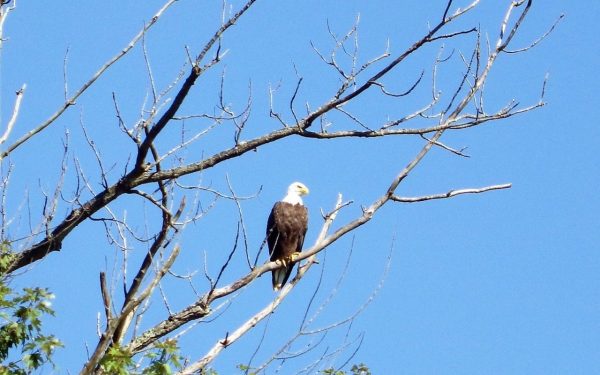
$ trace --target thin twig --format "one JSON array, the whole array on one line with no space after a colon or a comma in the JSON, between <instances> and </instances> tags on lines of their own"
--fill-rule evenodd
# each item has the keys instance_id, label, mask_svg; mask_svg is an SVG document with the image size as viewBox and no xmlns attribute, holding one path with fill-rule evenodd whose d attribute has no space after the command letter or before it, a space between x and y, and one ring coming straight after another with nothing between
<instances>
[{"instance_id":1,"label":"thin twig","mask_svg":"<svg viewBox=\"0 0 600 375\"><path fill-rule=\"evenodd\" d=\"M464 194L476 194L494 190L508 189L512 187L512 184L509 183L505 184L493 185L489 186L480 188L472 188L451 190L445 193L414 197L404 197L393 195L391 198L393 201L405 203L412 203L438 199L445 199Z\"/></svg>"}]
</instances>

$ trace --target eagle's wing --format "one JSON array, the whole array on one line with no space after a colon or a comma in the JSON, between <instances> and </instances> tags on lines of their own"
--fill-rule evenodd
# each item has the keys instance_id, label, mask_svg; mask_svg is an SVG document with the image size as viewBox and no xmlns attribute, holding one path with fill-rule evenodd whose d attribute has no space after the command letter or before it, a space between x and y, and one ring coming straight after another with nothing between
<instances>
[{"instance_id":1,"label":"eagle's wing","mask_svg":"<svg viewBox=\"0 0 600 375\"><path fill-rule=\"evenodd\" d=\"M302 250L306 232L307 232L308 222L308 211L306 207L302 205L298 211L299 213L299 219L302 224L302 225L299 229L299 235L297 243L297 252L301 252Z\"/></svg>"},{"instance_id":2,"label":"eagle's wing","mask_svg":"<svg viewBox=\"0 0 600 375\"><path fill-rule=\"evenodd\" d=\"M281 202L277 202L273 207L268 218L266 232L267 241L269 249L270 260L273 261L277 259L281 256L280 251L278 251L277 245L279 237L279 230L276 224L276 212Z\"/></svg>"}]
</instances>

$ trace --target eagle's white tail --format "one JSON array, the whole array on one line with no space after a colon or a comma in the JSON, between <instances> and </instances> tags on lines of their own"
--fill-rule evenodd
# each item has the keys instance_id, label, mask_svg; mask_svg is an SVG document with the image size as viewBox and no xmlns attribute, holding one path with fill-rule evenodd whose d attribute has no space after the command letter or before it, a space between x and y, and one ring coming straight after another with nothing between
<instances>
[{"instance_id":1,"label":"eagle's white tail","mask_svg":"<svg viewBox=\"0 0 600 375\"><path fill-rule=\"evenodd\" d=\"M284 282L287 271L288 270L284 267L273 271L273 289L276 291L280 290Z\"/></svg>"}]
</instances>

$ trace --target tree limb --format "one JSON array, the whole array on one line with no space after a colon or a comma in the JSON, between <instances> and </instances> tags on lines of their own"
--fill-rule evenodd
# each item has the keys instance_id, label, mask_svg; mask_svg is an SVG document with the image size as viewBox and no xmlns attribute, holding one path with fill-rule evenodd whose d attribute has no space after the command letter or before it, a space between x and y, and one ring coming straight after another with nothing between
<instances>
[{"instance_id":1,"label":"tree limb","mask_svg":"<svg viewBox=\"0 0 600 375\"><path fill-rule=\"evenodd\" d=\"M455 190L451 190L445 193L424 196L412 197L404 197L393 195L391 198L393 201L405 203L412 203L425 201L430 200L442 199L449 198L459 195L466 194L474 194L486 192L494 190L508 189L512 187L512 184L508 183L506 184L495 185L479 188L459 189Z\"/></svg>"}]
</instances>

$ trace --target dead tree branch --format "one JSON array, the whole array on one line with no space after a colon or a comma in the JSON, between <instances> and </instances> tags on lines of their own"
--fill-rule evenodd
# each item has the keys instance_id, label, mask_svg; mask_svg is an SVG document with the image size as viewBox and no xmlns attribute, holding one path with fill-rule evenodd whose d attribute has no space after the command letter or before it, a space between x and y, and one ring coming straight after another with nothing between
<instances>
[{"instance_id":1,"label":"dead tree branch","mask_svg":"<svg viewBox=\"0 0 600 375\"><path fill-rule=\"evenodd\" d=\"M70 106L74 105L78 98L90 87L113 65L129 52L142 38L149 29L159 20L169 7L173 5L178 0L168 0L158 11L152 18L128 44L128 45L120 50L115 56L110 59L86 82L68 99L61 105L59 109L46 120L35 128L25 134L4 151L0 153L0 161L20 146L37 134L45 129L57 120Z\"/></svg>"},{"instance_id":2,"label":"dead tree branch","mask_svg":"<svg viewBox=\"0 0 600 375\"><path fill-rule=\"evenodd\" d=\"M16 92L16 98L11 117L8 122L6 129L4 133L0 138L0 146L7 140L11 133L15 124L20 111L20 107L24 94L26 87L24 83L21 88Z\"/></svg>"},{"instance_id":3,"label":"dead tree branch","mask_svg":"<svg viewBox=\"0 0 600 375\"><path fill-rule=\"evenodd\" d=\"M495 185L479 188L459 189L455 190L451 190L445 193L424 196L414 197L404 197L393 195L391 198L393 201L405 203L412 203L425 201L429 200L444 199L453 197L464 194L476 194L490 191L495 190L508 189L512 187L512 184L508 183L507 184Z\"/></svg>"}]
</instances>

